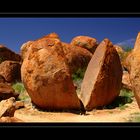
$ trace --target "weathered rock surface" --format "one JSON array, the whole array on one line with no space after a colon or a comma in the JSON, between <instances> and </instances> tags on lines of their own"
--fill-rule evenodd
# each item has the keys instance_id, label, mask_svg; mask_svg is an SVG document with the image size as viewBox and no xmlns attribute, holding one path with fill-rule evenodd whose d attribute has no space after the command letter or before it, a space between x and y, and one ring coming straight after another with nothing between
<instances>
[{"instance_id":1,"label":"weathered rock surface","mask_svg":"<svg viewBox=\"0 0 140 140\"><path fill-rule=\"evenodd\" d=\"M134 47L134 48L131 53L127 59L130 76L130 80L134 94L136 99L140 109L140 32L139 32L137 37L136 40Z\"/></svg>"},{"instance_id":2,"label":"weathered rock surface","mask_svg":"<svg viewBox=\"0 0 140 140\"><path fill-rule=\"evenodd\" d=\"M17 98L19 95L19 93L15 93L14 89L11 87L12 86L6 83L0 83L0 101L3 100L7 99L11 97L13 97Z\"/></svg>"},{"instance_id":3,"label":"weathered rock surface","mask_svg":"<svg viewBox=\"0 0 140 140\"><path fill-rule=\"evenodd\" d=\"M132 86L130 80L130 76L128 72L127 71L123 71L122 82L122 88L129 90L132 90Z\"/></svg>"},{"instance_id":4,"label":"weathered rock surface","mask_svg":"<svg viewBox=\"0 0 140 140\"><path fill-rule=\"evenodd\" d=\"M76 72L78 69L82 69L86 67L87 67L88 64L92 57L92 53L85 49L77 46L72 46L69 44L62 42L64 52L67 62L69 68L71 72L72 73Z\"/></svg>"},{"instance_id":5,"label":"weathered rock surface","mask_svg":"<svg viewBox=\"0 0 140 140\"><path fill-rule=\"evenodd\" d=\"M3 45L0 45L0 63L6 60L16 61L20 62L21 60L21 56L18 54L17 54L11 50L7 48Z\"/></svg>"},{"instance_id":6,"label":"weathered rock surface","mask_svg":"<svg viewBox=\"0 0 140 140\"><path fill-rule=\"evenodd\" d=\"M0 117L7 117L5 116L13 117L16 109L15 106L15 99L16 98L12 97L6 100L2 100L0 103Z\"/></svg>"},{"instance_id":7,"label":"weathered rock surface","mask_svg":"<svg viewBox=\"0 0 140 140\"><path fill-rule=\"evenodd\" d=\"M21 69L21 74L22 80L26 89L30 96L33 103L37 105L39 107L46 109L79 109L80 107L80 103L73 84L69 70L68 65L67 67L65 56L64 54L62 45L59 39L46 37L48 38L42 38L32 42L30 45L30 50L27 54L25 50L24 53L24 60ZM24 45L26 47L22 47L21 49L22 53L27 47L28 46Z\"/></svg>"},{"instance_id":8,"label":"weathered rock surface","mask_svg":"<svg viewBox=\"0 0 140 140\"><path fill-rule=\"evenodd\" d=\"M5 81L9 83L13 83L17 81L21 81L21 71L20 73L21 64L19 62L15 61L7 61L9 60L2 62L0 65L0 75L2 75L4 77Z\"/></svg>"},{"instance_id":9,"label":"weathered rock surface","mask_svg":"<svg viewBox=\"0 0 140 140\"><path fill-rule=\"evenodd\" d=\"M15 104L15 108L18 109L26 107L24 106L24 102L22 101L16 101Z\"/></svg>"},{"instance_id":10,"label":"weathered rock surface","mask_svg":"<svg viewBox=\"0 0 140 140\"><path fill-rule=\"evenodd\" d=\"M5 83L6 82L4 77L1 75L0 76L0 83Z\"/></svg>"},{"instance_id":11,"label":"weathered rock surface","mask_svg":"<svg viewBox=\"0 0 140 140\"><path fill-rule=\"evenodd\" d=\"M82 84L80 97L84 105L85 109L89 111L97 107L106 105L110 103L119 95L121 87L122 77L122 69L120 61L119 56L116 50L113 46L113 45L108 39L104 39L99 45L94 53L94 54L91 60L88 65Z\"/></svg>"},{"instance_id":12,"label":"weathered rock surface","mask_svg":"<svg viewBox=\"0 0 140 140\"><path fill-rule=\"evenodd\" d=\"M96 39L88 36L78 36L74 38L73 38L70 44L73 46L78 46L86 49L93 53L95 52L96 48L98 45L98 43Z\"/></svg>"}]
</instances>

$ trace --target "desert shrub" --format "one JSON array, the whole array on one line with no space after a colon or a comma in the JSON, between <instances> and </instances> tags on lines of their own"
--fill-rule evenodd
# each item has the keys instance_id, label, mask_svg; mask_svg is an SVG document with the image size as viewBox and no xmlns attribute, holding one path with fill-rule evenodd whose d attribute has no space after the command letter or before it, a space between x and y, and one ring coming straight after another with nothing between
<instances>
[{"instance_id":1,"label":"desert shrub","mask_svg":"<svg viewBox=\"0 0 140 140\"><path fill-rule=\"evenodd\" d=\"M81 84L83 80L86 69L87 68L82 68L84 69L79 69L74 73L72 74L72 78L74 83L77 87L77 93L79 93L81 88Z\"/></svg>"},{"instance_id":2,"label":"desert shrub","mask_svg":"<svg viewBox=\"0 0 140 140\"><path fill-rule=\"evenodd\" d=\"M17 82L16 84L15 82L12 86L12 87L15 91L19 93L23 93L25 90L23 83Z\"/></svg>"},{"instance_id":3,"label":"desert shrub","mask_svg":"<svg viewBox=\"0 0 140 140\"><path fill-rule=\"evenodd\" d=\"M13 84L12 87L15 91L15 92L19 93L18 99L21 100L23 100L24 101L29 99L30 98L26 91L24 86L23 83L19 82L17 82Z\"/></svg>"},{"instance_id":4,"label":"desert shrub","mask_svg":"<svg viewBox=\"0 0 140 140\"><path fill-rule=\"evenodd\" d=\"M129 54L131 52L129 51L125 52L120 52L118 53L120 58L121 62L125 61L125 60Z\"/></svg>"}]
</instances>

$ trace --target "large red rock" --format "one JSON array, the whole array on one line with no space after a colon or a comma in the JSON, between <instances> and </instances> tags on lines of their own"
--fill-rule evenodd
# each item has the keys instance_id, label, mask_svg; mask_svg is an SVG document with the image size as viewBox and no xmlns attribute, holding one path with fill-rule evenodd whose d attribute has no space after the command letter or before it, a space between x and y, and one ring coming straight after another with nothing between
<instances>
[{"instance_id":1,"label":"large red rock","mask_svg":"<svg viewBox=\"0 0 140 140\"><path fill-rule=\"evenodd\" d=\"M122 75L122 69L120 61L119 56L116 50L113 46L113 45L108 39L104 39L99 45L94 54L91 60L88 65L83 81L81 88L81 92L80 97L84 105L85 109L89 111L93 109L94 108L106 105L110 103L119 95L121 87Z\"/></svg>"},{"instance_id":2,"label":"large red rock","mask_svg":"<svg viewBox=\"0 0 140 140\"><path fill-rule=\"evenodd\" d=\"M27 91L33 103L37 105L39 107L46 109L80 109L80 102L76 93L71 77L69 69L66 63L65 55L64 54L62 45L59 39L46 37L48 38L42 38L32 42L30 45L30 51L26 55L26 51L24 54L25 55L21 69L21 74L22 80ZM24 49L24 47L21 48Z\"/></svg>"},{"instance_id":3,"label":"large red rock","mask_svg":"<svg viewBox=\"0 0 140 140\"><path fill-rule=\"evenodd\" d=\"M19 62L15 61L7 61L9 60L2 62L0 65L0 75L2 75L4 77L5 81L9 83L13 83L17 81L21 81L21 71L20 73L21 64Z\"/></svg>"},{"instance_id":4,"label":"large red rock","mask_svg":"<svg viewBox=\"0 0 140 140\"><path fill-rule=\"evenodd\" d=\"M98 45L98 43L96 39L88 36L75 36L77 37L73 38L70 44L73 46L78 46L86 49L93 53L95 52L96 48Z\"/></svg>"},{"instance_id":5,"label":"large red rock","mask_svg":"<svg viewBox=\"0 0 140 140\"><path fill-rule=\"evenodd\" d=\"M86 49L76 46L72 46L69 44L62 42L64 52L67 62L68 65L71 72L72 73L76 72L78 69L82 69L87 67L88 64L92 57L92 53Z\"/></svg>"},{"instance_id":6,"label":"large red rock","mask_svg":"<svg viewBox=\"0 0 140 140\"><path fill-rule=\"evenodd\" d=\"M0 63L6 60L17 61L21 61L21 56L18 54L17 54L3 45L0 45Z\"/></svg>"},{"instance_id":7,"label":"large red rock","mask_svg":"<svg viewBox=\"0 0 140 140\"><path fill-rule=\"evenodd\" d=\"M132 87L132 89L134 93L136 100L139 106L140 109L140 31L137 36L136 41L134 47L134 48L131 53L130 53L128 58L127 59L127 64L129 67L128 66L130 75L130 80Z\"/></svg>"}]
</instances>

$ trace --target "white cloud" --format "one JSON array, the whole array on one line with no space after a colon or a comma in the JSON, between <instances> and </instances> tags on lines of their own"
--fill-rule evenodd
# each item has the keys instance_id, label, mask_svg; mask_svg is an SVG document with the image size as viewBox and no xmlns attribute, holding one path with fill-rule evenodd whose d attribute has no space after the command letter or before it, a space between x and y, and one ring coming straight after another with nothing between
<instances>
[{"instance_id":1,"label":"white cloud","mask_svg":"<svg viewBox=\"0 0 140 140\"><path fill-rule=\"evenodd\" d=\"M133 48L135 43L135 39L133 38L127 40L117 43L116 44L116 45L123 46L128 46L132 48Z\"/></svg>"}]
</instances>

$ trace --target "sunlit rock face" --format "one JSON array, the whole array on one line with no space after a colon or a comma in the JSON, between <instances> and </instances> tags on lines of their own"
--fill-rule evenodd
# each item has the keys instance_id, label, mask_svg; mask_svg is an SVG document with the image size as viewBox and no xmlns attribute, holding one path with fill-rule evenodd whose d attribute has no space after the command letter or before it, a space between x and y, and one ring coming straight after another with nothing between
<instances>
[{"instance_id":1,"label":"sunlit rock face","mask_svg":"<svg viewBox=\"0 0 140 140\"><path fill-rule=\"evenodd\" d=\"M116 50L113 45L108 39L104 39L99 45L94 53L94 54L88 65L83 81L81 88L81 94L80 96L81 100L83 103L86 110L91 111L92 109L106 105L110 103L119 95L121 87L122 77L122 67L120 61L119 56Z\"/></svg>"},{"instance_id":2,"label":"sunlit rock face","mask_svg":"<svg viewBox=\"0 0 140 140\"><path fill-rule=\"evenodd\" d=\"M21 49L23 56L23 63L21 69L21 74L22 80L27 91L33 103L37 105L38 107L46 109L76 109L80 109L80 102L76 93L74 85L71 76L69 68L67 64L61 41L57 38L50 35L48 35L52 37L45 37L31 42L23 45Z\"/></svg>"}]
</instances>

